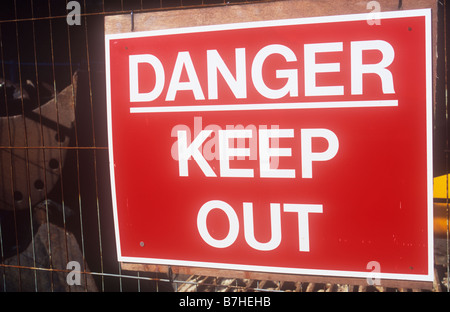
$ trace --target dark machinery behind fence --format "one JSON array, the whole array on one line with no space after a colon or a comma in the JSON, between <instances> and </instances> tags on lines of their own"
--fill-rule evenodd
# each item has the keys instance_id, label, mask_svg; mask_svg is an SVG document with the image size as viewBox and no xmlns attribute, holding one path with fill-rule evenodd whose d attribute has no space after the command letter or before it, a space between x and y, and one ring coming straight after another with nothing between
<instances>
[{"instance_id":1,"label":"dark machinery behind fence","mask_svg":"<svg viewBox=\"0 0 450 312\"><path fill-rule=\"evenodd\" d=\"M181 274L129 271L123 271L116 259L109 179L104 77L103 16L109 14L184 8L190 6L230 5L229 1L80 1L83 10L81 25L69 26L66 21L66 3L62 1L49 1L15 0L3 4L0 20L0 243L0 291L115 291L119 290L168 291L375 291L406 290L377 286L359 286L331 283L265 281ZM435 219L444 224L436 234L435 275L434 291L448 291L448 198L435 203ZM435 162L442 164L437 167L435 175L448 174L446 164L447 138L446 99L442 90L446 84L446 60L440 56L435 130L442 138L435 144L438 151ZM80 285L70 285L66 279L72 268L67 265L71 261L79 262L82 273ZM445 34L441 30L438 35L440 41L439 54L445 55ZM440 29L444 29L444 10L440 4L439 21Z\"/></svg>"}]
</instances>

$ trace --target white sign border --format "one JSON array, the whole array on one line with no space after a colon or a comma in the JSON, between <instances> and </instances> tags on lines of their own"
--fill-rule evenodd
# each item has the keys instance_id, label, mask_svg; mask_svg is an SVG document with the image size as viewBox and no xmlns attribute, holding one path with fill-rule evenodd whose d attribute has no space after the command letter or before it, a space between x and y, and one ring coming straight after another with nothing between
<instances>
[{"instance_id":1,"label":"white sign border","mask_svg":"<svg viewBox=\"0 0 450 312\"><path fill-rule=\"evenodd\" d=\"M197 267L204 268L239 270L273 273L294 274L362 278L374 278L374 272L366 271L349 271L293 268L235 264L168 259L132 257L126 257L121 254L120 236L117 209L113 149L113 137L111 121L110 47L110 40L142 37L204 32L249 28L253 28L290 25L298 25L355 21L367 20L373 18L367 13L357 14L313 17L250 22L215 25L176 28L160 30L111 34L105 34L105 63L106 85L107 120L110 178L114 225L118 261L123 262ZM433 282L434 278L434 253L433 230L433 169L432 114L433 97L432 66L432 42L431 9L418 9L416 10L404 10L388 12L380 12L377 16L380 20L390 18L425 16L426 70L426 90L427 152L427 175L428 207L427 211L428 241L428 274L409 274L377 273L376 278L387 279Z\"/></svg>"}]
</instances>

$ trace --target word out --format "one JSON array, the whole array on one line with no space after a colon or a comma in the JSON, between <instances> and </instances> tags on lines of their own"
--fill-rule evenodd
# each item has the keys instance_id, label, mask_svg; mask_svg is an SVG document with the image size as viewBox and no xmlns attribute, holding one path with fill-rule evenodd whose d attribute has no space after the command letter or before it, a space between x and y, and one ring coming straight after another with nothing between
<instances>
[{"instance_id":1,"label":"word out","mask_svg":"<svg viewBox=\"0 0 450 312\"><path fill-rule=\"evenodd\" d=\"M225 248L231 246L235 241L239 233L239 220L235 211L230 205L223 201L217 200L211 200L206 203L200 208L197 219L197 228L200 235L205 242L209 245L216 248ZM253 214L253 204L249 202L243 202L244 233L245 239L248 245L254 249L262 251L268 251L273 250L279 246L282 238L281 229L281 204L277 203L270 203L271 227L271 238L268 242L262 243L256 240L254 233ZM322 213L323 209L322 205L298 204L283 204L283 211L297 213L298 223L299 251L306 252L310 252L309 237L309 213ZM216 239L211 236L207 227L207 218L212 209L219 209L225 213L229 224L229 230L225 238L221 239Z\"/></svg>"}]
</instances>

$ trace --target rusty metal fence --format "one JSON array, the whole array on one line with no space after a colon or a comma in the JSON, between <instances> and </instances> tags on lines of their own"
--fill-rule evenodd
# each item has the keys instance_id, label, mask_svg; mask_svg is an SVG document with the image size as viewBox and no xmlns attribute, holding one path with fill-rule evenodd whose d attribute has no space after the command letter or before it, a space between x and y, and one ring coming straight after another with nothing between
<instances>
[{"instance_id":1,"label":"rusty metal fence","mask_svg":"<svg viewBox=\"0 0 450 312\"><path fill-rule=\"evenodd\" d=\"M272 292L303 291L400 291L406 289L326 283L310 283L248 280L219 277L178 275L148 272L123 271L116 257L109 177L105 93L104 34L104 15L235 4L258 1L206 0L115 0L82 0L67 8L68 1L54 0L3 0L0 15L0 291L166 291L210 291L268 291ZM435 115L435 176L448 173L448 111L446 94L447 78L447 58L444 3L439 1L438 64ZM449 291L449 264L448 196L442 201L446 231L436 239L435 283L432 291L440 292ZM68 22L68 14L75 12L78 3L81 15Z\"/></svg>"}]
</instances>

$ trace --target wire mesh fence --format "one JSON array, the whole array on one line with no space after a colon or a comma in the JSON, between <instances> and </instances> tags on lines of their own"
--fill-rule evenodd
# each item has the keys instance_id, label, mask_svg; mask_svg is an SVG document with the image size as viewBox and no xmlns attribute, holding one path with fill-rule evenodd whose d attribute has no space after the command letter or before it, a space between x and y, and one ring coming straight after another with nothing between
<instances>
[{"instance_id":1,"label":"wire mesh fence","mask_svg":"<svg viewBox=\"0 0 450 312\"><path fill-rule=\"evenodd\" d=\"M400 289L375 286L358 286L327 283L310 283L252 280L192 275L176 275L152 272L123 271L116 257L109 175L106 115L104 49L104 28L103 19L105 15L225 5L259 1L161 0L110 1L90 0L79 1L81 12L79 23L69 24L67 20L67 1L45 0L11 0L2 2L0 14L0 227L0 291L7 291L211 291L268 291L272 292L305 291L396 291ZM445 94L447 61L442 56L439 60L437 99L435 114L435 135L437 139L435 162L439 164L437 170L440 174L447 173L448 130L447 107ZM446 234L436 240L436 280L433 291L448 291L449 236L448 229L448 198L442 203L447 225ZM439 55L446 55L444 6L440 4Z\"/></svg>"}]
</instances>

